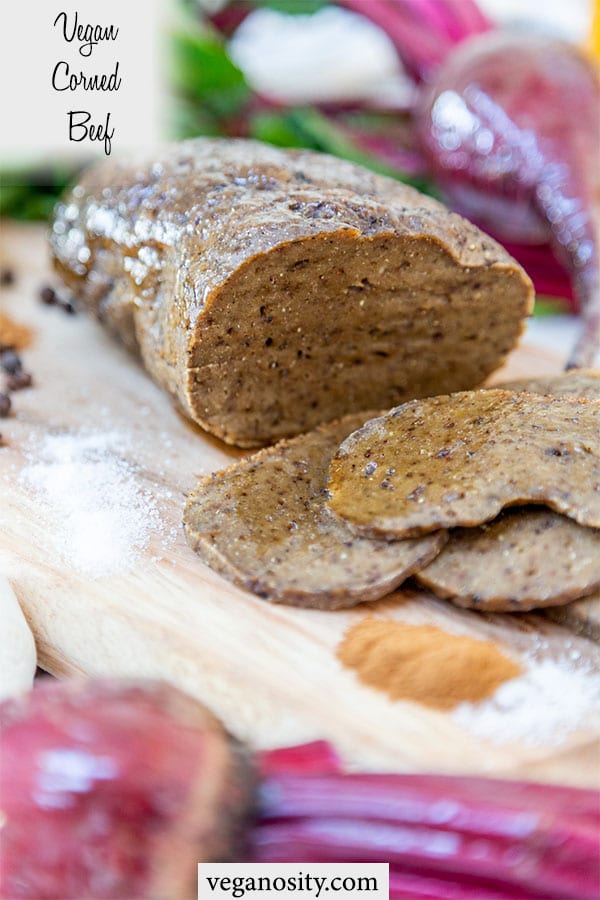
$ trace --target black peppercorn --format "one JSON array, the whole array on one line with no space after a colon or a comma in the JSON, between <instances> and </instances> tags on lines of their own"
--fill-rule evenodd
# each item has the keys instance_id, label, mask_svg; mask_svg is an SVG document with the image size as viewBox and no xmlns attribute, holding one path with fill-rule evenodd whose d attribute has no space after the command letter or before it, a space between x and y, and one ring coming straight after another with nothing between
<instances>
[{"instance_id":1,"label":"black peppercorn","mask_svg":"<svg viewBox=\"0 0 600 900\"><path fill-rule=\"evenodd\" d=\"M33 381L31 374L24 371L18 371L17 373L9 375L6 381L6 386L9 391L15 391L29 387L32 385Z\"/></svg>"},{"instance_id":2,"label":"black peppercorn","mask_svg":"<svg viewBox=\"0 0 600 900\"><path fill-rule=\"evenodd\" d=\"M57 302L57 297L56 293L53 288L49 286L45 286L40 290L39 295L39 300L46 305L53 305Z\"/></svg>"},{"instance_id":3,"label":"black peppercorn","mask_svg":"<svg viewBox=\"0 0 600 900\"><path fill-rule=\"evenodd\" d=\"M18 354L13 350L9 348L4 350L0 353L0 365L5 372L10 375L14 375L22 370L22 363Z\"/></svg>"}]
</instances>

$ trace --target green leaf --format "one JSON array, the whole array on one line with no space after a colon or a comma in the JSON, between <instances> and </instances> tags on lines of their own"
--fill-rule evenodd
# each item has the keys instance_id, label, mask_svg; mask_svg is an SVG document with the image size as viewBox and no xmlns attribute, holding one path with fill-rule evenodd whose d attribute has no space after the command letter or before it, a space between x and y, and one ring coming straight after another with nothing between
<instances>
[{"instance_id":1,"label":"green leaf","mask_svg":"<svg viewBox=\"0 0 600 900\"><path fill-rule=\"evenodd\" d=\"M185 96L191 97L223 116L231 115L238 111L248 97L250 92L242 72L229 58L223 45L212 34L191 30L185 33L179 30L171 35L171 83L174 89Z\"/></svg>"},{"instance_id":2,"label":"green leaf","mask_svg":"<svg viewBox=\"0 0 600 900\"><path fill-rule=\"evenodd\" d=\"M545 318L565 313L568 309L568 304L566 300L558 298L554 298L545 296L543 298L537 295L533 313L535 318Z\"/></svg>"},{"instance_id":3,"label":"green leaf","mask_svg":"<svg viewBox=\"0 0 600 900\"><path fill-rule=\"evenodd\" d=\"M207 136L221 136L223 131L219 117L215 113L196 101L192 102L185 98L175 98L168 109L167 132L175 138L180 140L200 135Z\"/></svg>"},{"instance_id":4,"label":"green leaf","mask_svg":"<svg viewBox=\"0 0 600 900\"><path fill-rule=\"evenodd\" d=\"M0 215L22 220L46 220L51 216L55 203L69 182L72 181L79 167L73 167L58 164L25 170L7 169L0 171Z\"/></svg>"},{"instance_id":5,"label":"green leaf","mask_svg":"<svg viewBox=\"0 0 600 900\"><path fill-rule=\"evenodd\" d=\"M258 7L266 7L282 13L293 15L303 14L304 15L310 15L331 4L326 0L253 0L253 6Z\"/></svg>"},{"instance_id":6,"label":"green leaf","mask_svg":"<svg viewBox=\"0 0 600 900\"><path fill-rule=\"evenodd\" d=\"M11 215L13 210L17 208L23 202L27 195L27 188L21 185L12 185L0 184L0 215L5 216Z\"/></svg>"},{"instance_id":7,"label":"green leaf","mask_svg":"<svg viewBox=\"0 0 600 900\"><path fill-rule=\"evenodd\" d=\"M310 140L308 136L295 126L292 116L288 113L283 112L279 113L264 112L255 114L250 120L249 127L250 136L256 139L282 147L320 149L319 143Z\"/></svg>"}]
</instances>

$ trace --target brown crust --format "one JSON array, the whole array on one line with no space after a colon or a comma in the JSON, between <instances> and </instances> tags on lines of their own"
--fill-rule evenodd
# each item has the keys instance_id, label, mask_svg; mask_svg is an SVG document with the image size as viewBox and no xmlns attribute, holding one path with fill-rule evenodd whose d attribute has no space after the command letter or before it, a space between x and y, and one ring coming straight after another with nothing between
<instances>
[{"instance_id":1,"label":"brown crust","mask_svg":"<svg viewBox=\"0 0 600 900\"><path fill-rule=\"evenodd\" d=\"M340 441L368 417L367 413L352 415L237 462L226 470L203 479L189 497L184 514L184 527L190 545L208 565L239 585L271 601L324 609L348 607L386 595L438 553L447 539L444 531L418 540L391 542L358 538L332 516L326 505L326 486L329 463Z\"/></svg>"},{"instance_id":2,"label":"brown crust","mask_svg":"<svg viewBox=\"0 0 600 900\"><path fill-rule=\"evenodd\" d=\"M139 354L151 375L174 396L184 413L228 442L249 446L267 443L361 408L387 408L409 398L474 386L498 366L517 340L533 302L533 287L524 272L497 243L437 202L408 187L344 161L308 151L286 151L249 141L198 139L168 148L157 159L102 163L91 168L58 207L51 241L56 269L80 300Z\"/></svg>"},{"instance_id":3,"label":"brown crust","mask_svg":"<svg viewBox=\"0 0 600 900\"><path fill-rule=\"evenodd\" d=\"M422 534L441 528L479 525L492 519L506 506L540 502L588 527L600 528L600 402L490 389L412 401L367 424L346 439L331 462L329 487L331 509L358 534L394 539Z\"/></svg>"},{"instance_id":4,"label":"brown crust","mask_svg":"<svg viewBox=\"0 0 600 900\"><path fill-rule=\"evenodd\" d=\"M419 582L443 599L450 599L455 605L489 611L522 611L566 603L591 592L600 585L600 530L585 528L558 514L543 508L528 508L507 510L492 522L479 528L467 529L459 528L452 532L448 543L439 556L416 576Z\"/></svg>"}]
</instances>

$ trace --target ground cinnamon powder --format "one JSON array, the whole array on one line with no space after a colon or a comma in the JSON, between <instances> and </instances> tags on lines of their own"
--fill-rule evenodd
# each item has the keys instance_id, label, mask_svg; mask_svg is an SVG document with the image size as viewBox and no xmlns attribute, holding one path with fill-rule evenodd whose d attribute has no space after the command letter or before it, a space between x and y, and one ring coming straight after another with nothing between
<instances>
[{"instance_id":1,"label":"ground cinnamon powder","mask_svg":"<svg viewBox=\"0 0 600 900\"><path fill-rule=\"evenodd\" d=\"M411 700L436 709L450 709L465 701L476 702L490 696L505 681L516 677L523 672L516 663L501 653L493 643L464 636L451 635L434 626L414 626L391 620L365 618L348 630L338 648L337 655L344 665L355 670L361 681L386 693L393 699Z\"/></svg>"},{"instance_id":2,"label":"ground cinnamon powder","mask_svg":"<svg viewBox=\"0 0 600 900\"><path fill-rule=\"evenodd\" d=\"M6 315L0 312L0 346L9 347L15 350L21 350L27 348L30 344L32 340L32 332L30 328L14 321Z\"/></svg>"}]
</instances>

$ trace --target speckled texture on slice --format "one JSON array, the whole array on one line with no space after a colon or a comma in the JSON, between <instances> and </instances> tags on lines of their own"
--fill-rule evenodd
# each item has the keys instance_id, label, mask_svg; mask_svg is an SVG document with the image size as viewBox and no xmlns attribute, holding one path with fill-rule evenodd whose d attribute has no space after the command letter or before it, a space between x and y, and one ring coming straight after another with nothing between
<instances>
[{"instance_id":1,"label":"speckled texture on slice","mask_svg":"<svg viewBox=\"0 0 600 900\"><path fill-rule=\"evenodd\" d=\"M326 505L326 480L331 457L344 437L364 421L368 414L356 414L260 452L200 481L187 501L184 516L184 527L190 545L208 565L239 585L271 601L325 609L349 607L387 594L439 552L446 539L445 532L414 540L391 542L357 538L331 514Z\"/></svg>"},{"instance_id":2,"label":"speckled texture on slice","mask_svg":"<svg viewBox=\"0 0 600 900\"><path fill-rule=\"evenodd\" d=\"M438 596L461 606L494 611L521 611L546 606L563 604L585 595L600 586L600 530L586 528L559 514L545 508L524 507L505 511L491 523L475 528L460 528L451 532L450 540L439 556L415 577Z\"/></svg>"},{"instance_id":3,"label":"speckled texture on slice","mask_svg":"<svg viewBox=\"0 0 600 900\"><path fill-rule=\"evenodd\" d=\"M600 370L594 369L573 369L556 375L542 376L536 378L515 380L498 384L495 388L522 392L529 392L560 396L573 397L596 400L600 400Z\"/></svg>"},{"instance_id":4,"label":"speckled texture on slice","mask_svg":"<svg viewBox=\"0 0 600 900\"><path fill-rule=\"evenodd\" d=\"M469 222L410 187L343 160L306 150L286 150L254 141L200 138L164 148L149 157L104 160L88 169L57 206L51 237L52 260L61 278L82 304L138 354L150 375L170 393L185 414L224 441L246 447L268 444L362 409L387 409L409 399L469 388L483 382L516 344L533 304L533 287L527 275L502 247Z\"/></svg>"},{"instance_id":5,"label":"speckled texture on slice","mask_svg":"<svg viewBox=\"0 0 600 900\"><path fill-rule=\"evenodd\" d=\"M546 610L546 615L556 621L600 644L600 591L595 591L594 593L561 607L554 607Z\"/></svg>"},{"instance_id":6,"label":"speckled texture on slice","mask_svg":"<svg viewBox=\"0 0 600 900\"><path fill-rule=\"evenodd\" d=\"M443 551L428 567L416 575L419 581L439 596L462 606L495 611L520 611L546 606L564 604L590 592L600 581L600 531L583 527L559 514L546 509L527 507L503 512L492 522L477 528L453 530ZM600 398L600 371L584 369L530 379L525 379L499 384L497 388L595 400ZM570 606L572 620L579 607L576 602Z\"/></svg>"},{"instance_id":7,"label":"speckled texture on slice","mask_svg":"<svg viewBox=\"0 0 600 900\"><path fill-rule=\"evenodd\" d=\"M420 535L441 528L478 525L493 519L504 507L528 503L543 504L589 527L600 528L600 402L497 390L480 390L409 402L368 423L345 440L332 460L329 485L331 509L357 533L390 539Z\"/></svg>"}]
</instances>

